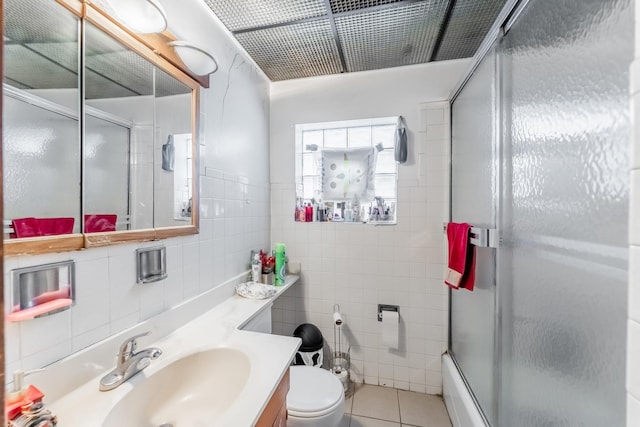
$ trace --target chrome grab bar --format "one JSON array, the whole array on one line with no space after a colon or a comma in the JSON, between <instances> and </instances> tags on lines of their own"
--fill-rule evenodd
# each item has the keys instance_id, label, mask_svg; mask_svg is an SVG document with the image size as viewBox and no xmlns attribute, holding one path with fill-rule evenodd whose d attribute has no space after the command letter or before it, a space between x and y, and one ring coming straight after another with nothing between
<instances>
[{"instance_id":1,"label":"chrome grab bar","mask_svg":"<svg viewBox=\"0 0 640 427\"><path fill-rule=\"evenodd\" d=\"M475 246L480 247L497 248L499 240L498 231L497 229L494 229L475 227L472 226L469 233L469 242ZM447 227L447 223L443 223L443 231L446 235Z\"/></svg>"}]
</instances>

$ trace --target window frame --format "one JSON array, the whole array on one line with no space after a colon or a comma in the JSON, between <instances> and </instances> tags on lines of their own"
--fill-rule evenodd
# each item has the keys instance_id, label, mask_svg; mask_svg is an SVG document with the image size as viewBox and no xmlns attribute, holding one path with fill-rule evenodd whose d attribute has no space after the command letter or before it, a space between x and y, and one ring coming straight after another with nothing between
<instances>
[{"instance_id":1,"label":"window frame","mask_svg":"<svg viewBox=\"0 0 640 427\"><path fill-rule=\"evenodd\" d=\"M393 206L393 216L387 220L372 220L368 218L357 221L339 221L354 223L397 224L398 190L398 181L399 169L394 157L395 147L395 131L398 125L399 116L377 118L300 124L295 124L295 182L296 204L301 199L304 205L319 201L317 193L321 188L321 172L316 164L311 168L306 168L306 161L319 162L318 157L324 148L341 149L371 147L375 148L378 142L382 142L383 148L378 154L384 153L393 159L394 171L374 172L374 179L390 177L394 177L393 197L382 197L388 206ZM345 138L344 146L326 145L328 132L344 129ZM368 145L363 145L352 141L352 129L362 129L368 127ZM389 132L388 140L375 142L374 137L374 128L393 128L393 132ZM320 141L316 141L312 144L305 143L305 133L321 132ZM305 181L308 182L315 179L313 195L305 194ZM348 202L328 201L322 201L331 204L335 207ZM375 186L375 196L380 198L379 187ZM317 145L317 149L309 149L308 145ZM373 207L375 202L366 203ZM379 165L379 157L376 163L376 169ZM315 173L308 173L311 169Z\"/></svg>"}]
</instances>

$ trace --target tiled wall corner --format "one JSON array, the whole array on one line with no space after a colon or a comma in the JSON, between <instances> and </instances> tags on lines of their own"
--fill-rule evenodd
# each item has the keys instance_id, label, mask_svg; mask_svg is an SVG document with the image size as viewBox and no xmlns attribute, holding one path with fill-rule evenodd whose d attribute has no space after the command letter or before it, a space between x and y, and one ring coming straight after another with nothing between
<instances>
[{"instance_id":1,"label":"tiled wall corner","mask_svg":"<svg viewBox=\"0 0 640 427\"><path fill-rule=\"evenodd\" d=\"M343 349L351 348L351 376L353 381L433 394L442 394L441 355L446 348L446 326L447 294L442 281L445 258L445 243L441 224L448 219L448 199L447 180L449 141L449 102L419 104L420 123L413 128L415 163L400 166L398 184L398 225L376 227L365 224L326 223L299 223L294 221L295 182L271 183L272 242L286 241L289 260L301 262L301 281L275 302L273 310L273 333L290 335L299 324L309 322L319 327L329 347L334 349L333 306L338 303L346 323L343 328ZM400 305L400 349L390 349L381 344L380 325L376 316L378 303ZM294 157L279 153L284 158Z\"/></svg>"},{"instance_id":2,"label":"tiled wall corner","mask_svg":"<svg viewBox=\"0 0 640 427\"><path fill-rule=\"evenodd\" d=\"M631 172L629 240L630 244L629 263L629 313L627 349L627 427L637 426L640 421L640 366L638 362L640 358L640 118L640 1L635 1L635 60L631 67L630 74L631 109L632 113L633 128L631 146L632 157Z\"/></svg>"}]
</instances>

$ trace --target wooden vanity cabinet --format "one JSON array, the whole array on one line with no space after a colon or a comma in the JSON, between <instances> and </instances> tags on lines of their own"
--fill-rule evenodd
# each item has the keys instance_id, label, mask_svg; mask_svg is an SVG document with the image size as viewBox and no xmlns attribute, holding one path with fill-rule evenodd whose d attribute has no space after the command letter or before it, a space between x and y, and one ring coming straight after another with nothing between
<instances>
[{"instance_id":1,"label":"wooden vanity cabinet","mask_svg":"<svg viewBox=\"0 0 640 427\"><path fill-rule=\"evenodd\" d=\"M290 378L289 371L288 368L285 374L257 422L255 427L286 427L287 423L287 416L286 399L290 386Z\"/></svg>"}]
</instances>

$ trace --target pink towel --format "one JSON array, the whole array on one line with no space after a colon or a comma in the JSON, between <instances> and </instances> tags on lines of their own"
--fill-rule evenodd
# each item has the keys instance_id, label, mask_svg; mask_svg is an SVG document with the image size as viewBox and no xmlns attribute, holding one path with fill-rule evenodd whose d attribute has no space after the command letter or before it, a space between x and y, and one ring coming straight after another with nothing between
<instances>
[{"instance_id":1,"label":"pink towel","mask_svg":"<svg viewBox=\"0 0 640 427\"><path fill-rule=\"evenodd\" d=\"M14 232L10 234L10 238L23 238L41 236L42 234L40 229L39 224L37 219L33 217L29 217L25 218L20 218L12 219L12 225Z\"/></svg>"},{"instance_id":2,"label":"pink towel","mask_svg":"<svg viewBox=\"0 0 640 427\"><path fill-rule=\"evenodd\" d=\"M87 233L116 231L116 227L117 215L113 214L95 214L91 215L85 215L85 232Z\"/></svg>"},{"instance_id":3,"label":"pink towel","mask_svg":"<svg viewBox=\"0 0 640 427\"><path fill-rule=\"evenodd\" d=\"M40 229L42 236L69 234L73 233L73 227L75 222L74 218L66 217L61 217L59 218L39 218L37 219Z\"/></svg>"},{"instance_id":4,"label":"pink towel","mask_svg":"<svg viewBox=\"0 0 640 427\"><path fill-rule=\"evenodd\" d=\"M447 233L449 250L448 269L445 284L454 289L463 288L472 291L474 287L475 273L475 246L469 243L469 233L471 225L464 223L449 223L447 226Z\"/></svg>"},{"instance_id":5,"label":"pink towel","mask_svg":"<svg viewBox=\"0 0 640 427\"><path fill-rule=\"evenodd\" d=\"M69 217L51 218L30 218L23 218L13 219L12 223L14 231L10 236L12 238L19 238L69 234L73 233L74 218Z\"/></svg>"}]
</instances>

